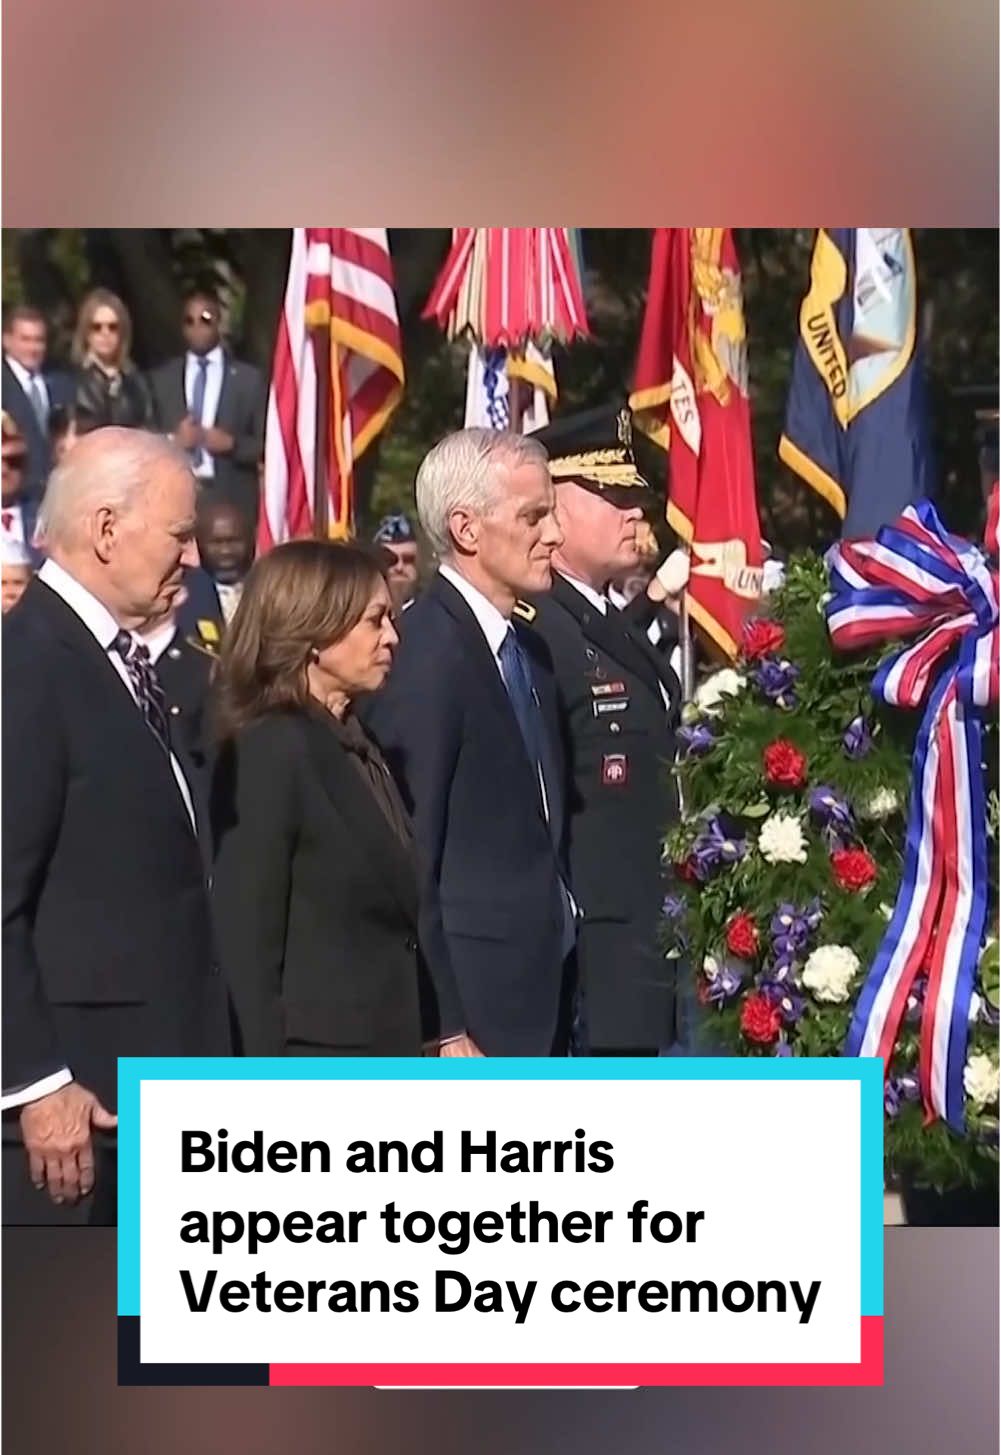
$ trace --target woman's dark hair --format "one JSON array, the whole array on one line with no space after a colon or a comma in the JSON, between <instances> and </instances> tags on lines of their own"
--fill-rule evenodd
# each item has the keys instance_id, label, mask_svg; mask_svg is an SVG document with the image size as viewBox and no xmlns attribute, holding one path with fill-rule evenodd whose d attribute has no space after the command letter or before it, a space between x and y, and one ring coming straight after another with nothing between
<instances>
[{"instance_id":1,"label":"woman's dark hair","mask_svg":"<svg viewBox=\"0 0 1001 1455\"><path fill-rule=\"evenodd\" d=\"M314 540L296 540L274 548L256 561L246 578L237 612L225 635L217 681L216 728L220 739L230 738L245 725L272 711L305 705L309 702L308 669L311 650L336 644L361 620L378 582L386 577L377 555L365 546Z\"/></svg>"}]
</instances>

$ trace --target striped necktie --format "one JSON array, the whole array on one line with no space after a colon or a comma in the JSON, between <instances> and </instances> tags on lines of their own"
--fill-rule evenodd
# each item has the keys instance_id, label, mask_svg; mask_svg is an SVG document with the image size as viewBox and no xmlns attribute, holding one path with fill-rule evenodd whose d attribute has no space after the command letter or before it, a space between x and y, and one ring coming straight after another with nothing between
<instances>
[{"instance_id":1,"label":"striped necktie","mask_svg":"<svg viewBox=\"0 0 1001 1455\"><path fill-rule=\"evenodd\" d=\"M166 712L165 695L150 659L148 648L134 639L127 631L121 630L110 647L121 656L135 691L138 703L146 723L164 752L170 754L169 722Z\"/></svg>"}]
</instances>

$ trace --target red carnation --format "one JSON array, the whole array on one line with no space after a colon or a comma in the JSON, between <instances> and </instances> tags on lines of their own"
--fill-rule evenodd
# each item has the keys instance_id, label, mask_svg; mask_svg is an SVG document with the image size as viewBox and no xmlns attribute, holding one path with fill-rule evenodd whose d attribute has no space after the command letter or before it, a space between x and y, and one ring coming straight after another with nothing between
<instances>
[{"instance_id":1,"label":"red carnation","mask_svg":"<svg viewBox=\"0 0 1001 1455\"><path fill-rule=\"evenodd\" d=\"M778 739L764 749L763 758L765 777L769 783L775 786L791 788L801 788L806 782L807 759L792 743L785 739Z\"/></svg>"},{"instance_id":2,"label":"red carnation","mask_svg":"<svg viewBox=\"0 0 1001 1455\"><path fill-rule=\"evenodd\" d=\"M753 919L748 913L738 913L729 922L726 932L726 944L731 953L741 959L750 960L756 956L759 944L759 935Z\"/></svg>"},{"instance_id":3,"label":"red carnation","mask_svg":"<svg viewBox=\"0 0 1001 1455\"><path fill-rule=\"evenodd\" d=\"M685 861L676 861L673 866L674 871L678 878L685 882L693 883L697 881L697 876L694 856L689 856Z\"/></svg>"},{"instance_id":4,"label":"red carnation","mask_svg":"<svg viewBox=\"0 0 1001 1455\"><path fill-rule=\"evenodd\" d=\"M745 658L749 660L758 660L767 655L780 651L785 643L785 630L779 623L769 619L762 618L749 620L744 626L743 641L743 650Z\"/></svg>"},{"instance_id":5,"label":"red carnation","mask_svg":"<svg viewBox=\"0 0 1001 1455\"><path fill-rule=\"evenodd\" d=\"M851 891L860 891L874 882L877 876L877 868L875 862L866 850L858 848L836 850L831 856L832 871L837 882L841 888Z\"/></svg>"},{"instance_id":6,"label":"red carnation","mask_svg":"<svg viewBox=\"0 0 1001 1455\"><path fill-rule=\"evenodd\" d=\"M748 1040L760 1044L772 1044L777 1038L782 1026L782 1016L780 1011L765 995L758 993L751 993L745 998L741 1009L740 1024L742 1033Z\"/></svg>"}]
</instances>

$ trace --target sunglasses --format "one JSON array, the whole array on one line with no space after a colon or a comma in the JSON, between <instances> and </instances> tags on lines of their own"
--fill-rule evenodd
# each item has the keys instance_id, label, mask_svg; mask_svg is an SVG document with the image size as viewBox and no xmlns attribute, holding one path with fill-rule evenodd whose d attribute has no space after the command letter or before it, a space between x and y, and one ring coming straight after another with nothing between
<instances>
[{"instance_id":1,"label":"sunglasses","mask_svg":"<svg viewBox=\"0 0 1001 1455\"><path fill-rule=\"evenodd\" d=\"M116 321L91 321L90 328L90 332L106 332L116 334L120 332L120 324Z\"/></svg>"},{"instance_id":2,"label":"sunglasses","mask_svg":"<svg viewBox=\"0 0 1001 1455\"><path fill-rule=\"evenodd\" d=\"M213 313L208 310L202 310L196 314L186 314L183 321L186 326L192 326L198 323L207 324L211 324L216 321Z\"/></svg>"}]
</instances>

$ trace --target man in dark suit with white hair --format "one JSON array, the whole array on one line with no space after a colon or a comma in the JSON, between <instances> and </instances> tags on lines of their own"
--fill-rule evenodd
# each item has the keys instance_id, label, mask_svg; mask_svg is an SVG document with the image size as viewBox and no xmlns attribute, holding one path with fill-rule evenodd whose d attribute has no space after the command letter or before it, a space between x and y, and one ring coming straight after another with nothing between
<instances>
[{"instance_id":1,"label":"man in dark suit with white hair","mask_svg":"<svg viewBox=\"0 0 1001 1455\"><path fill-rule=\"evenodd\" d=\"M51 476L39 521L48 559L3 624L3 1185L5 1222L115 1222L117 1056L224 1055L229 1049L226 1004L214 959L204 865L192 788L139 627L168 608L181 585L182 562L194 536L195 487L186 457L169 442L141 431L107 428L88 433Z\"/></svg>"},{"instance_id":2,"label":"man in dark suit with white hair","mask_svg":"<svg viewBox=\"0 0 1001 1455\"><path fill-rule=\"evenodd\" d=\"M367 718L412 808L420 862L422 950L437 992L440 1055L543 1055L566 1051L569 982L577 920L565 859L565 791L552 668L545 646L512 617L518 597L549 588L551 555L561 539L544 449L529 438L482 429L466 429L443 440L428 454L417 475L416 492L419 522L441 562L439 571L400 622L401 641L389 681L369 704Z\"/></svg>"}]
</instances>

